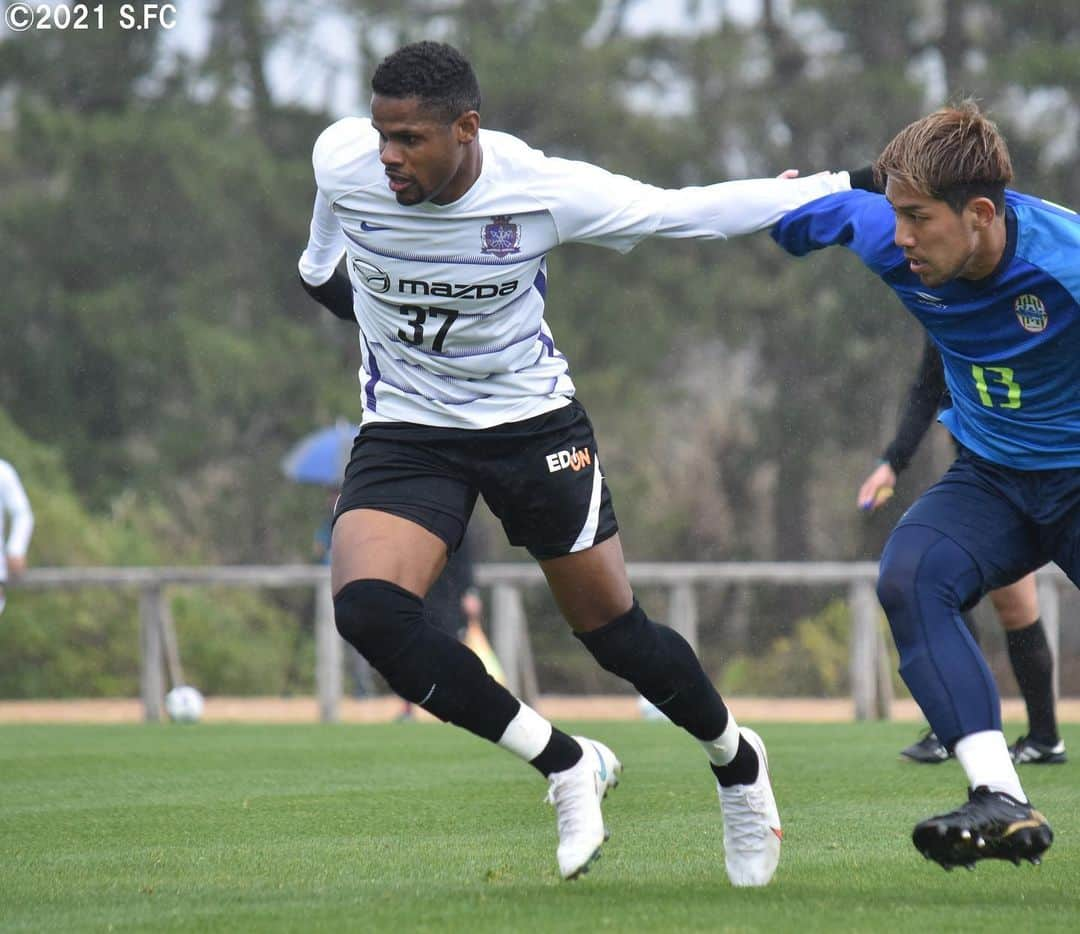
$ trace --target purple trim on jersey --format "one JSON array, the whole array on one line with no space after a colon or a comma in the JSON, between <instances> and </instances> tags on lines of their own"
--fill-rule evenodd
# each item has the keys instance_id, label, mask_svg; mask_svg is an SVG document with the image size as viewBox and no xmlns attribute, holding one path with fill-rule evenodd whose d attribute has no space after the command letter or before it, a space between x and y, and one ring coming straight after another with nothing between
<instances>
[{"instance_id":1,"label":"purple trim on jersey","mask_svg":"<svg viewBox=\"0 0 1080 934\"><path fill-rule=\"evenodd\" d=\"M566 360L567 358L560 352L556 352L553 340L550 336L545 334L541 331L538 337L541 342L547 350L549 356L555 359Z\"/></svg>"},{"instance_id":2,"label":"purple trim on jersey","mask_svg":"<svg viewBox=\"0 0 1080 934\"><path fill-rule=\"evenodd\" d=\"M375 255L404 261L443 264L472 265L489 266L514 265L544 256L547 251L541 251L534 254L514 254L502 258L490 255L458 256L440 256L432 254L418 254L376 249L352 235L349 231L342 228L346 236L353 242L365 250Z\"/></svg>"},{"instance_id":3,"label":"purple trim on jersey","mask_svg":"<svg viewBox=\"0 0 1080 934\"><path fill-rule=\"evenodd\" d=\"M376 404L375 387L376 383L380 381L381 375L379 367L371 346L363 332L361 334L367 351L369 379L365 385L365 392L367 403L367 408L371 411L376 411Z\"/></svg>"},{"instance_id":4,"label":"purple trim on jersey","mask_svg":"<svg viewBox=\"0 0 1080 934\"><path fill-rule=\"evenodd\" d=\"M559 359L565 361L567 358L560 352L556 352L553 340L551 337L541 332L538 336L538 338L547 350L549 356L555 359Z\"/></svg>"},{"instance_id":5,"label":"purple trim on jersey","mask_svg":"<svg viewBox=\"0 0 1080 934\"><path fill-rule=\"evenodd\" d=\"M533 287L538 291L542 298L546 299L546 276L543 269L539 269L533 283Z\"/></svg>"},{"instance_id":6,"label":"purple trim on jersey","mask_svg":"<svg viewBox=\"0 0 1080 934\"><path fill-rule=\"evenodd\" d=\"M385 374L380 377L383 384L405 394L424 398L447 405L465 405L482 399L491 398L493 394L485 393L472 395L468 398L463 399L441 394L436 395L429 392L422 392L410 386L398 383ZM419 371L448 383L454 384L455 388L459 387L462 381L454 377L431 373L423 368L404 360L394 358L399 365ZM376 348L383 346L375 343ZM464 382L473 382L471 379Z\"/></svg>"}]
</instances>

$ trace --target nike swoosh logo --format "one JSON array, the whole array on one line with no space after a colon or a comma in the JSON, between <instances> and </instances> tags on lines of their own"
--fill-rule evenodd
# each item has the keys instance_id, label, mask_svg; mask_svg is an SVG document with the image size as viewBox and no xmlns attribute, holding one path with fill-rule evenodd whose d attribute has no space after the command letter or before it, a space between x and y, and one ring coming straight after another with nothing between
<instances>
[{"instance_id":1,"label":"nike swoosh logo","mask_svg":"<svg viewBox=\"0 0 1080 934\"><path fill-rule=\"evenodd\" d=\"M606 781L607 777L607 772L606 765L602 756L597 748L593 746L594 751L600 763L600 768L599 777L601 781Z\"/></svg>"},{"instance_id":2,"label":"nike swoosh logo","mask_svg":"<svg viewBox=\"0 0 1080 934\"><path fill-rule=\"evenodd\" d=\"M365 221L361 221L361 229L366 232L371 232L387 230L392 228L385 226L372 225Z\"/></svg>"}]
</instances>

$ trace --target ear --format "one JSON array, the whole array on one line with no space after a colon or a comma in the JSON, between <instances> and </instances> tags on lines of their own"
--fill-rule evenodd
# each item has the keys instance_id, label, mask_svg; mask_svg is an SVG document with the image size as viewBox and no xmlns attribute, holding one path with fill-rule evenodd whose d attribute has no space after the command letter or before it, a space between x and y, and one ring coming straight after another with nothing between
<instances>
[{"instance_id":1,"label":"ear","mask_svg":"<svg viewBox=\"0 0 1080 934\"><path fill-rule=\"evenodd\" d=\"M477 137L480 124L479 112L470 109L458 117L454 125L457 141L461 144L467 144L473 142Z\"/></svg>"},{"instance_id":2,"label":"ear","mask_svg":"<svg viewBox=\"0 0 1080 934\"><path fill-rule=\"evenodd\" d=\"M998 213L993 201L986 197L981 196L970 199L965 209L970 213L976 228L988 228L997 217Z\"/></svg>"}]
</instances>

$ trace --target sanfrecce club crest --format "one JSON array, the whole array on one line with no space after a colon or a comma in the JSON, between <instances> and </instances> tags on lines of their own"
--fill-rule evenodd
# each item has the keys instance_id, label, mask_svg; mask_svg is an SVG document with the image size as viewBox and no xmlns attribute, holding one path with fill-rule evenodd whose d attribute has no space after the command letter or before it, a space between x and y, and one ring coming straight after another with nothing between
<instances>
[{"instance_id":1,"label":"sanfrecce club crest","mask_svg":"<svg viewBox=\"0 0 1080 934\"><path fill-rule=\"evenodd\" d=\"M501 215L492 217L492 222L485 225L482 230L482 253L495 256L500 258L520 252L521 229L519 224L512 223L509 215Z\"/></svg>"}]
</instances>

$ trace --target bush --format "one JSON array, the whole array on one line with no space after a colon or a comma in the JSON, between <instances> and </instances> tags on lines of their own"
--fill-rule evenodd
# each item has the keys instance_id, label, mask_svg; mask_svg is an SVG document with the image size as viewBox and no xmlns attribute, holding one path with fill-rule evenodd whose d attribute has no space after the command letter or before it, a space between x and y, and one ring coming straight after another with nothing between
<instances>
[{"instance_id":1,"label":"bush","mask_svg":"<svg viewBox=\"0 0 1080 934\"><path fill-rule=\"evenodd\" d=\"M722 680L723 692L727 694L828 697L845 696L850 692L849 656L850 613L846 601L837 599L832 601L817 615L797 622L792 635L775 638L764 655L754 657L746 655L735 656L724 668Z\"/></svg>"},{"instance_id":2,"label":"bush","mask_svg":"<svg viewBox=\"0 0 1080 934\"><path fill-rule=\"evenodd\" d=\"M140 630L137 592L99 588L40 591L13 587L0 626L0 699L135 696L139 694ZM118 566L201 563L204 559L197 548L183 539L169 507L128 493L116 499L106 515L91 514L79 503L57 449L30 441L0 408L0 455L15 465L31 499L36 523L29 554L31 566ZM232 589L216 591L190 588L172 592L172 606L186 678L210 694L278 693L311 684L310 639L298 638L303 616L268 594Z\"/></svg>"}]
</instances>

